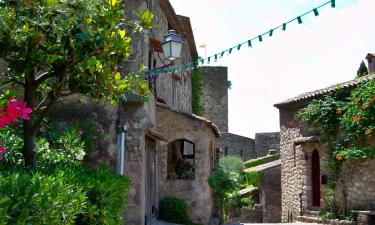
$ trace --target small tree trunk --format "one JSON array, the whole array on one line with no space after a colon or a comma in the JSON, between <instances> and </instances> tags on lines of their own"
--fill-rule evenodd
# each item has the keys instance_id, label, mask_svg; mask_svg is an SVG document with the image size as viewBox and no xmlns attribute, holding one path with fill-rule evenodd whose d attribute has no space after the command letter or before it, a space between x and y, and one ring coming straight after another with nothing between
<instances>
[{"instance_id":1,"label":"small tree trunk","mask_svg":"<svg viewBox=\"0 0 375 225\"><path fill-rule=\"evenodd\" d=\"M35 100L36 91L37 87L34 82L33 76L29 77L26 74L24 94L24 99L28 107L34 110L30 114L30 120L24 120L24 125L23 129L24 133L24 140L23 155L25 162L25 166L31 169L35 169L36 167L35 144L37 132L38 128L35 125L35 104L36 98Z\"/></svg>"}]
</instances>

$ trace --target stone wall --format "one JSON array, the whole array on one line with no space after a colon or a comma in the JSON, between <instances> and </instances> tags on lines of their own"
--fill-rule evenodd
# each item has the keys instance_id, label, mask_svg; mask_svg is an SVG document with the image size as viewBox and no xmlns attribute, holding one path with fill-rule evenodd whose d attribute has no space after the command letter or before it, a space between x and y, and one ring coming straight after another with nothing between
<instances>
[{"instance_id":1,"label":"stone wall","mask_svg":"<svg viewBox=\"0 0 375 225\"><path fill-rule=\"evenodd\" d=\"M149 31L143 34L131 34L132 42L131 41L132 49L136 49L138 51L133 51L124 67L124 73L132 71L137 71L141 64L145 65L149 70L159 68L170 63L170 61L164 59L163 53L154 52L150 45L149 38L152 38L162 42L164 35L168 34L168 29L173 28L169 22L166 14L160 6L161 0L152 0L144 1L126 1L126 7L129 17L132 18L132 10L141 11L148 8L154 14L154 26L151 31ZM156 81L156 95L160 98L164 100L167 104L191 114L192 108L191 98L192 94L191 79L191 71L184 71L182 72L174 73L178 76L172 76L172 74L160 74ZM181 53L181 57L173 62L172 66L176 66L190 62L192 58L189 45L184 36L184 44ZM174 19L179 21L179 15Z\"/></svg>"},{"instance_id":2,"label":"stone wall","mask_svg":"<svg viewBox=\"0 0 375 225\"><path fill-rule=\"evenodd\" d=\"M258 204L255 204L254 208L242 208L241 211L241 220L240 218L241 223L263 223L263 209L262 205Z\"/></svg>"},{"instance_id":3,"label":"stone wall","mask_svg":"<svg viewBox=\"0 0 375 225\"><path fill-rule=\"evenodd\" d=\"M160 195L160 199L171 196L182 198L186 200L188 204L188 214L193 221L206 225L208 224L212 214L213 206L213 200L211 194L211 190L208 184L208 177L213 166L211 161L214 156L214 147L216 143L216 137L211 128L206 122L199 120L176 111L172 110L167 107L157 106L157 115L158 125L157 129L163 134L170 143L178 139L184 139L193 142L195 146L195 154L194 159L195 170L194 179L183 179L171 180L167 179L168 174L167 169L168 143L160 143L157 148L158 150L158 160L159 166L158 171L158 187Z\"/></svg>"},{"instance_id":4,"label":"stone wall","mask_svg":"<svg viewBox=\"0 0 375 225\"><path fill-rule=\"evenodd\" d=\"M219 128L220 132L228 132L228 82L227 67L201 67L200 71L202 78L202 93L201 100L202 112L202 116L214 122Z\"/></svg>"},{"instance_id":5,"label":"stone wall","mask_svg":"<svg viewBox=\"0 0 375 225\"><path fill-rule=\"evenodd\" d=\"M262 171L262 177L260 190L261 192L261 204L263 207L263 223L277 223L281 222L281 168L279 164L277 166L266 169Z\"/></svg>"},{"instance_id":6,"label":"stone wall","mask_svg":"<svg viewBox=\"0 0 375 225\"><path fill-rule=\"evenodd\" d=\"M349 209L364 210L370 210L375 211L375 159L368 159L370 160L361 161L357 163L349 162L345 163L341 171L342 175L341 176L345 178L344 180L347 187L347 206ZM337 194L337 198L341 202L342 200L342 196Z\"/></svg>"},{"instance_id":7,"label":"stone wall","mask_svg":"<svg viewBox=\"0 0 375 225\"><path fill-rule=\"evenodd\" d=\"M219 156L225 156L227 150L228 155L232 156L236 156L241 158L244 161L251 159L256 158L257 155L255 149L255 143L254 139L230 133L222 133L222 135L218 140L218 145L217 145L222 151Z\"/></svg>"},{"instance_id":8,"label":"stone wall","mask_svg":"<svg viewBox=\"0 0 375 225\"><path fill-rule=\"evenodd\" d=\"M274 149L277 150L278 154L280 151L280 133L278 132L269 132L267 133L256 133L255 136L255 147L257 155L257 157L262 157L268 155L270 149Z\"/></svg>"},{"instance_id":9,"label":"stone wall","mask_svg":"<svg viewBox=\"0 0 375 225\"><path fill-rule=\"evenodd\" d=\"M280 148L281 170L281 176L282 206L282 222L290 222L295 220L300 214L300 202L299 195L302 191L303 186L301 181L303 178L301 173L300 175L298 170L295 156L296 156L294 141L296 138L301 137L301 132L299 127L293 124L294 114L293 116L294 110L292 109L280 109Z\"/></svg>"},{"instance_id":10,"label":"stone wall","mask_svg":"<svg viewBox=\"0 0 375 225\"><path fill-rule=\"evenodd\" d=\"M280 108L280 147L281 169L282 211L282 222L295 221L300 214L307 214L311 211L324 211L327 207L327 203L325 199L327 190L326 179L330 175L326 165L327 158L325 145L319 143L318 135L318 131L304 124L294 120L294 114L307 104L305 103L298 105L290 106ZM367 160L362 162L352 163L354 162L345 163L342 169L344 179L346 186L348 210L357 209L374 209L375 205L375 179L374 160ZM320 206L313 206L312 163L312 154L315 149L319 152L320 175L319 179L320 187ZM337 190L335 197L338 207L342 201L342 198Z\"/></svg>"},{"instance_id":11,"label":"stone wall","mask_svg":"<svg viewBox=\"0 0 375 225\"><path fill-rule=\"evenodd\" d=\"M151 97L148 103L139 102L131 105L129 101L124 105L114 105L103 103L98 104L86 97L80 96L73 96L65 99L63 103L56 105L49 115L52 121L60 121L64 123L87 120L92 120L101 132L101 138L96 149L91 153L87 163L91 167L96 167L102 164L109 164L113 171L117 172L119 167L118 160L118 151L119 147L117 137L119 133L119 128L126 124L128 128L126 137L125 154L125 175L131 179L132 184L129 189L128 198L125 215L125 220L127 224L144 224L145 212L145 182L145 134L147 129L155 124L155 103Z\"/></svg>"},{"instance_id":12,"label":"stone wall","mask_svg":"<svg viewBox=\"0 0 375 225\"><path fill-rule=\"evenodd\" d=\"M66 125L81 122L87 120L94 122L97 130L100 131L101 137L95 150L91 154L87 162L92 167L96 167L101 164L109 164L113 171L116 171L117 163L117 141L116 137L117 131L117 127L120 122L119 113L121 111L121 107L117 105L112 105L104 103L96 103L87 97L77 95L66 98L52 109L48 116L51 122L58 122L62 128Z\"/></svg>"}]
</instances>

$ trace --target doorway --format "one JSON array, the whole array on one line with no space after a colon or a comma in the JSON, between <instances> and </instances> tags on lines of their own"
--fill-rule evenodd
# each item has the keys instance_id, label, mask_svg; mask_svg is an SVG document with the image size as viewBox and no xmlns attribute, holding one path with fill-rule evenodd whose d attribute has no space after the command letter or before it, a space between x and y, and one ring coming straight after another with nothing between
<instances>
[{"instance_id":1,"label":"doorway","mask_svg":"<svg viewBox=\"0 0 375 225\"><path fill-rule=\"evenodd\" d=\"M319 151L316 149L315 149L312 154L311 165L311 169L312 175L311 173L312 185L312 206L316 207L320 207L320 200L321 196L320 189L320 162Z\"/></svg>"},{"instance_id":2,"label":"doorway","mask_svg":"<svg viewBox=\"0 0 375 225\"><path fill-rule=\"evenodd\" d=\"M157 206L156 183L156 145L155 141L147 137L146 138L146 161L145 188L146 202L145 206L146 206L145 224L148 225L152 225L156 224L157 214Z\"/></svg>"}]
</instances>

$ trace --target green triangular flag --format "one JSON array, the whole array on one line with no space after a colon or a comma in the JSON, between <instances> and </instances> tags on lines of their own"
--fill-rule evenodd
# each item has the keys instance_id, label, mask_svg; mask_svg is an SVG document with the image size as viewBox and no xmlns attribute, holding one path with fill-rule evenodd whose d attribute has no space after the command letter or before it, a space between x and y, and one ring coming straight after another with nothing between
<instances>
[{"instance_id":1,"label":"green triangular flag","mask_svg":"<svg viewBox=\"0 0 375 225\"><path fill-rule=\"evenodd\" d=\"M319 16L319 13L317 8L316 7L313 11L315 16Z\"/></svg>"},{"instance_id":2,"label":"green triangular flag","mask_svg":"<svg viewBox=\"0 0 375 225\"><path fill-rule=\"evenodd\" d=\"M302 19L299 15L299 17L297 17L298 23L301 24L302 24Z\"/></svg>"},{"instance_id":3,"label":"green triangular flag","mask_svg":"<svg viewBox=\"0 0 375 225\"><path fill-rule=\"evenodd\" d=\"M273 30L272 28L269 32L269 33L270 38L273 34Z\"/></svg>"}]
</instances>

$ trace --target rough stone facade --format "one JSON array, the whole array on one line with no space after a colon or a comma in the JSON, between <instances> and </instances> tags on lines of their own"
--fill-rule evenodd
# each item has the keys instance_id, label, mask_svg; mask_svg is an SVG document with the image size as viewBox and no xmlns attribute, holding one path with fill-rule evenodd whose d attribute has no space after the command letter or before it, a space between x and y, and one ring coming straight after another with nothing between
<instances>
[{"instance_id":1,"label":"rough stone facade","mask_svg":"<svg viewBox=\"0 0 375 225\"><path fill-rule=\"evenodd\" d=\"M261 197L261 204L263 207L263 223L277 223L281 222L281 170L280 163L274 166L266 169L262 171L262 177L260 189Z\"/></svg>"},{"instance_id":2,"label":"rough stone facade","mask_svg":"<svg viewBox=\"0 0 375 225\"><path fill-rule=\"evenodd\" d=\"M138 34L132 35L132 49L138 49L131 54L129 62L127 62L124 71L125 73L131 71L137 71L139 66L143 63L149 69L156 69L169 64L171 61L163 59L163 54L155 51L150 42L150 38L160 41L162 41L165 34L167 34L169 29L175 29L177 33L183 36L184 40L180 58L174 61L172 66L191 62L192 58L196 56L195 44L188 40L187 36L193 34L188 34L191 28L189 18L177 15L175 13L168 0L145 0L143 1L127 1L126 7L130 17L132 17L132 11L135 10L140 11L147 9L153 13L155 27L150 31L143 35ZM175 73L176 77L171 74L160 74L156 80L156 90L154 93L159 99L176 108L184 111L190 113L192 112L191 93L191 72L187 71ZM154 84L152 84L152 89L154 89Z\"/></svg>"},{"instance_id":3,"label":"rough stone facade","mask_svg":"<svg viewBox=\"0 0 375 225\"><path fill-rule=\"evenodd\" d=\"M190 72L182 72L173 75L169 74L160 74L155 83L150 82L150 86L154 92L149 98L149 102L142 102L136 97L128 96L126 102L114 106L107 104L97 104L85 98L79 98L67 101L57 106L51 116L58 120L91 119L103 128L103 138L100 142L97 150L91 155L90 164L96 166L101 163L108 163L114 171L120 171L119 154L121 146L120 135L125 135L124 145L125 151L123 164L125 173L132 181L132 185L129 190L125 216L126 224L136 225L151 224L152 220L156 218L159 198L167 196L170 189L184 194L191 206L189 212L193 219L206 224L212 214L211 209L213 203L207 181L207 177L211 168L211 158L209 150L216 144L216 137L214 133L207 125L214 126L211 122L194 122L190 130L188 123L192 110L191 97L191 79ZM192 31L189 18L177 15L168 0L140 0L138 1L126 1L126 20L135 19L133 12L148 9L153 13L155 26L149 31L142 34L131 34L132 40L131 44L133 51L128 60L122 67L123 76L130 72L138 71L139 66L143 64L150 69L154 69L170 63L168 60L162 60L163 54L155 51L150 41L150 37L157 41L162 41L164 35L168 33L168 29L175 29L177 34L183 35L184 43L180 59L174 61L175 66L189 62L197 55ZM174 186L161 186L151 187L150 183L154 182L159 185L158 176L167 176L163 173L163 167L159 167L159 161L150 159L159 151L163 152L163 145L159 143L159 139L163 139L163 134L156 129L163 128L161 116L160 124L156 117L156 101L165 101L167 105L185 113L172 121L178 125L183 123L186 127L180 127L180 135L184 134L188 138L196 142L199 147L196 153L198 157L196 161L200 165L196 172L197 178L189 184L190 191L182 184ZM211 135L208 140L212 141L209 145L199 135L203 137ZM191 193L197 198L192 198L186 193ZM127 128L126 133L122 130L125 124ZM172 131L167 129L167 134L172 135ZM197 123L201 129L196 132Z\"/></svg>"},{"instance_id":4,"label":"rough stone facade","mask_svg":"<svg viewBox=\"0 0 375 225\"><path fill-rule=\"evenodd\" d=\"M202 79L202 95L200 101L202 108L202 116L211 120L218 126L221 132L228 132L228 74L227 67L201 67L200 71Z\"/></svg>"},{"instance_id":5,"label":"rough stone facade","mask_svg":"<svg viewBox=\"0 0 375 225\"><path fill-rule=\"evenodd\" d=\"M166 197L173 196L185 199L188 204L188 213L191 219L196 222L207 225L212 215L213 205L211 190L208 183L208 177L214 165L213 160L215 157L215 148L218 131L214 132L216 128L211 125L209 121L191 115L187 115L183 112L171 108L165 105L158 104L157 111L158 129L169 142L161 142L158 146L158 160L159 165L158 176L158 186L160 199ZM168 163L168 144L179 139L191 141L194 145L194 179L178 179L174 180L168 179L167 165Z\"/></svg>"},{"instance_id":6,"label":"rough stone facade","mask_svg":"<svg viewBox=\"0 0 375 225\"><path fill-rule=\"evenodd\" d=\"M319 142L319 134L317 130L305 124L295 120L295 115L299 110L303 108L313 99L332 92L334 88L327 88L301 95L297 97L275 105L279 108L280 116L280 147L281 169L282 211L282 222L288 222L295 221L298 216L307 214L311 211L321 211L327 208L327 204L325 200L327 185L327 177L330 175L326 167L326 147ZM365 210L374 209L375 202L374 179L375 175L374 164L374 160L367 160L357 163L349 162L345 163L341 171L342 175L344 179L347 192L347 202L348 210L357 209ZM357 81L351 81L341 84L344 88L353 88ZM335 198L337 205L340 205L342 198L337 191Z\"/></svg>"},{"instance_id":7,"label":"rough stone facade","mask_svg":"<svg viewBox=\"0 0 375 225\"><path fill-rule=\"evenodd\" d=\"M68 124L72 124L87 120L95 121L96 129L100 131L101 139L100 139L96 149L91 154L88 163L90 166L95 167L103 163L105 164L109 164L112 169L116 170L117 163L116 159L117 155L117 141L116 139L117 127L120 122L120 114L123 113L120 105L112 105L104 103L96 103L89 98L76 95L65 99L58 105L52 109L49 115L50 120L58 123L63 127Z\"/></svg>"},{"instance_id":8,"label":"rough stone facade","mask_svg":"<svg viewBox=\"0 0 375 225\"><path fill-rule=\"evenodd\" d=\"M255 143L254 139L249 138L234 134L230 133L222 133L222 135L219 139L218 141L218 145L217 145L221 150L220 156L235 156L239 157L244 161L251 159L256 158L257 154L255 150Z\"/></svg>"},{"instance_id":9,"label":"rough stone facade","mask_svg":"<svg viewBox=\"0 0 375 225\"><path fill-rule=\"evenodd\" d=\"M255 148L257 155L256 157L262 157L268 155L269 151L269 150L273 149L277 151L278 154L280 150L280 133L278 132L268 132L266 133L256 133L255 136Z\"/></svg>"},{"instance_id":10,"label":"rough stone facade","mask_svg":"<svg viewBox=\"0 0 375 225\"><path fill-rule=\"evenodd\" d=\"M369 53L366 58L368 63L368 69L369 73L375 73L375 53Z\"/></svg>"}]
</instances>

